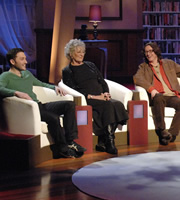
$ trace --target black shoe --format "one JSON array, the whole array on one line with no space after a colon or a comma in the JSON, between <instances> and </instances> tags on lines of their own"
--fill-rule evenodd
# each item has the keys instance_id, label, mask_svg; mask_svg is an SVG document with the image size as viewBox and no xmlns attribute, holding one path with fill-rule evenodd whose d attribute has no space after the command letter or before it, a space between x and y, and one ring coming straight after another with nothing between
<instances>
[{"instance_id":1,"label":"black shoe","mask_svg":"<svg viewBox=\"0 0 180 200\"><path fill-rule=\"evenodd\" d=\"M68 149L66 152L63 152L59 150L59 146L54 144L50 146L50 148L52 151L53 155L53 159L66 158L77 158L82 156L84 154L78 155L76 152L76 151L69 148Z\"/></svg>"},{"instance_id":2,"label":"black shoe","mask_svg":"<svg viewBox=\"0 0 180 200\"><path fill-rule=\"evenodd\" d=\"M106 152L106 146L103 144L97 144L95 147L96 151L105 152Z\"/></svg>"},{"instance_id":3,"label":"black shoe","mask_svg":"<svg viewBox=\"0 0 180 200\"><path fill-rule=\"evenodd\" d=\"M74 150L79 153L84 153L87 149L83 147L76 143L76 142L73 141L69 143L68 146L70 149Z\"/></svg>"},{"instance_id":4,"label":"black shoe","mask_svg":"<svg viewBox=\"0 0 180 200\"><path fill-rule=\"evenodd\" d=\"M112 154L117 154L118 152L116 146L115 148L114 137L113 135L108 135L107 138L106 145L105 143L106 148L106 152Z\"/></svg>"},{"instance_id":5,"label":"black shoe","mask_svg":"<svg viewBox=\"0 0 180 200\"><path fill-rule=\"evenodd\" d=\"M84 152L76 152L76 158L79 158L83 156L84 154Z\"/></svg>"},{"instance_id":6,"label":"black shoe","mask_svg":"<svg viewBox=\"0 0 180 200\"><path fill-rule=\"evenodd\" d=\"M108 125L105 129L104 131L106 140L105 141L106 152L112 154L117 154L118 152L116 147L115 146L114 140L115 138L113 131L112 133L112 129L111 125Z\"/></svg>"},{"instance_id":7,"label":"black shoe","mask_svg":"<svg viewBox=\"0 0 180 200\"><path fill-rule=\"evenodd\" d=\"M170 143L172 143L176 140L176 136L174 135L172 135L172 140L171 138Z\"/></svg>"},{"instance_id":8,"label":"black shoe","mask_svg":"<svg viewBox=\"0 0 180 200\"><path fill-rule=\"evenodd\" d=\"M62 156L60 157L69 158L77 158L78 156L76 153L76 151L70 148L68 148L68 150L64 152L60 152L58 153Z\"/></svg>"},{"instance_id":9,"label":"black shoe","mask_svg":"<svg viewBox=\"0 0 180 200\"><path fill-rule=\"evenodd\" d=\"M96 148L96 151L105 152L106 150L106 145L105 147L106 139L106 135L99 135L98 138L98 143L95 148Z\"/></svg>"},{"instance_id":10,"label":"black shoe","mask_svg":"<svg viewBox=\"0 0 180 200\"><path fill-rule=\"evenodd\" d=\"M53 158L54 159L58 159L62 157L59 152L59 149L57 145L53 144L49 146L51 147L50 148L52 152Z\"/></svg>"}]
</instances>

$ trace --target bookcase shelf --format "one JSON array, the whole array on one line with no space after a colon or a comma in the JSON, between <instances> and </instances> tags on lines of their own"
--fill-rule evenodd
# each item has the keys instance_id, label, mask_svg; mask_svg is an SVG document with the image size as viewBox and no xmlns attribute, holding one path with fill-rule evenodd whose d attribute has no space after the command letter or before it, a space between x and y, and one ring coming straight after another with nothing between
<instances>
[{"instance_id":1,"label":"bookcase shelf","mask_svg":"<svg viewBox=\"0 0 180 200\"><path fill-rule=\"evenodd\" d=\"M157 42L161 41L159 42L167 42L167 40L165 39L153 39L153 41ZM180 42L180 39L168 39L168 42ZM149 41L149 39L145 39L142 41L147 42Z\"/></svg>"},{"instance_id":2,"label":"bookcase shelf","mask_svg":"<svg viewBox=\"0 0 180 200\"><path fill-rule=\"evenodd\" d=\"M179 28L179 26L177 25L143 25L143 27L153 28ZM178 30L179 30L180 29L178 29Z\"/></svg>"},{"instance_id":3,"label":"bookcase shelf","mask_svg":"<svg viewBox=\"0 0 180 200\"><path fill-rule=\"evenodd\" d=\"M163 58L167 58L172 59L176 62L180 64L180 1L178 0L142 0L143 6L143 26L144 30L143 41L144 44L151 41L156 42L157 42L161 49Z\"/></svg>"},{"instance_id":4,"label":"bookcase shelf","mask_svg":"<svg viewBox=\"0 0 180 200\"><path fill-rule=\"evenodd\" d=\"M143 11L144 14L179 14L179 11Z\"/></svg>"}]
</instances>

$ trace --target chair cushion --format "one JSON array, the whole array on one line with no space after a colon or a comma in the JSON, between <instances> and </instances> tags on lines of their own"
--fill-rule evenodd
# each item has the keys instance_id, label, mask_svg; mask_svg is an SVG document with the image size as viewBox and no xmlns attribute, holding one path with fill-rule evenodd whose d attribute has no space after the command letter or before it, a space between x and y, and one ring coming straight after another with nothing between
<instances>
[{"instance_id":1,"label":"chair cushion","mask_svg":"<svg viewBox=\"0 0 180 200\"><path fill-rule=\"evenodd\" d=\"M47 134L48 132L48 130L47 123L43 121L41 121L41 129L42 133ZM63 128L63 114L60 118L60 123Z\"/></svg>"}]
</instances>

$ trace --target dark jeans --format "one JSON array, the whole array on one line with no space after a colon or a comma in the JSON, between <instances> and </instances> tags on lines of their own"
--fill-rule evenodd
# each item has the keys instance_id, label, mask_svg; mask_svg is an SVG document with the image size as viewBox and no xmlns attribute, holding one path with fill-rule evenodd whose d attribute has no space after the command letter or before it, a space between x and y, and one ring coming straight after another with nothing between
<instances>
[{"instance_id":1,"label":"dark jeans","mask_svg":"<svg viewBox=\"0 0 180 200\"><path fill-rule=\"evenodd\" d=\"M169 132L173 135L177 136L179 134L180 126L180 98L179 98L176 96L164 96L161 94L157 94L153 99L153 104L152 108L153 118L155 126L156 129L160 129L164 130L166 128L164 118L164 111L165 107L171 107L175 109L175 114L172 121L171 126L169 130Z\"/></svg>"},{"instance_id":2,"label":"dark jeans","mask_svg":"<svg viewBox=\"0 0 180 200\"><path fill-rule=\"evenodd\" d=\"M53 139L56 146L58 146L59 150L63 152L68 150L67 149L67 143L72 141L77 138L77 132L78 134L75 112L75 106L74 102L70 101L57 101L55 102L51 102L43 104L42 103L38 103L40 111L41 119L41 120L46 122L48 125L48 130ZM59 116L63 115L63 128L61 127L59 117Z\"/></svg>"}]
</instances>

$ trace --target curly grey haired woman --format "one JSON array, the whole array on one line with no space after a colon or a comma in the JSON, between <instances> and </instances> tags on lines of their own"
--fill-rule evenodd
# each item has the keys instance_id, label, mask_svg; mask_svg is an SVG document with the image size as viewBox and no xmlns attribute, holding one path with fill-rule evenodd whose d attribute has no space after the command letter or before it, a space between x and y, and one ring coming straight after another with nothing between
<instances>
[{"instance_id":1,"label":"curly grey haired woman","mask_svg":"<svg viewBox=\"0 0 180 200\"><path fill-rule=\"evenodd\" d=\"M105 152L112 154L117 154L117 149L115 145L114 138L115 138L114 134L115 130L119 124L124 125L128 119L128 115L125 109L123 104L119 101L113 100L110 95L108 86L97 67L92 62L84 61L85 51L86 49L85 44L83 41L76 39L72 39L66 44L65 49L65 54L67 58L68 58L70 62L68 66L63 69L63 81L65 84L83 94L86 98L87 104L92 106L93 112L93 129L94 133L98 136L98 143L95 150Z\"/></svg>"}]
</instances>

